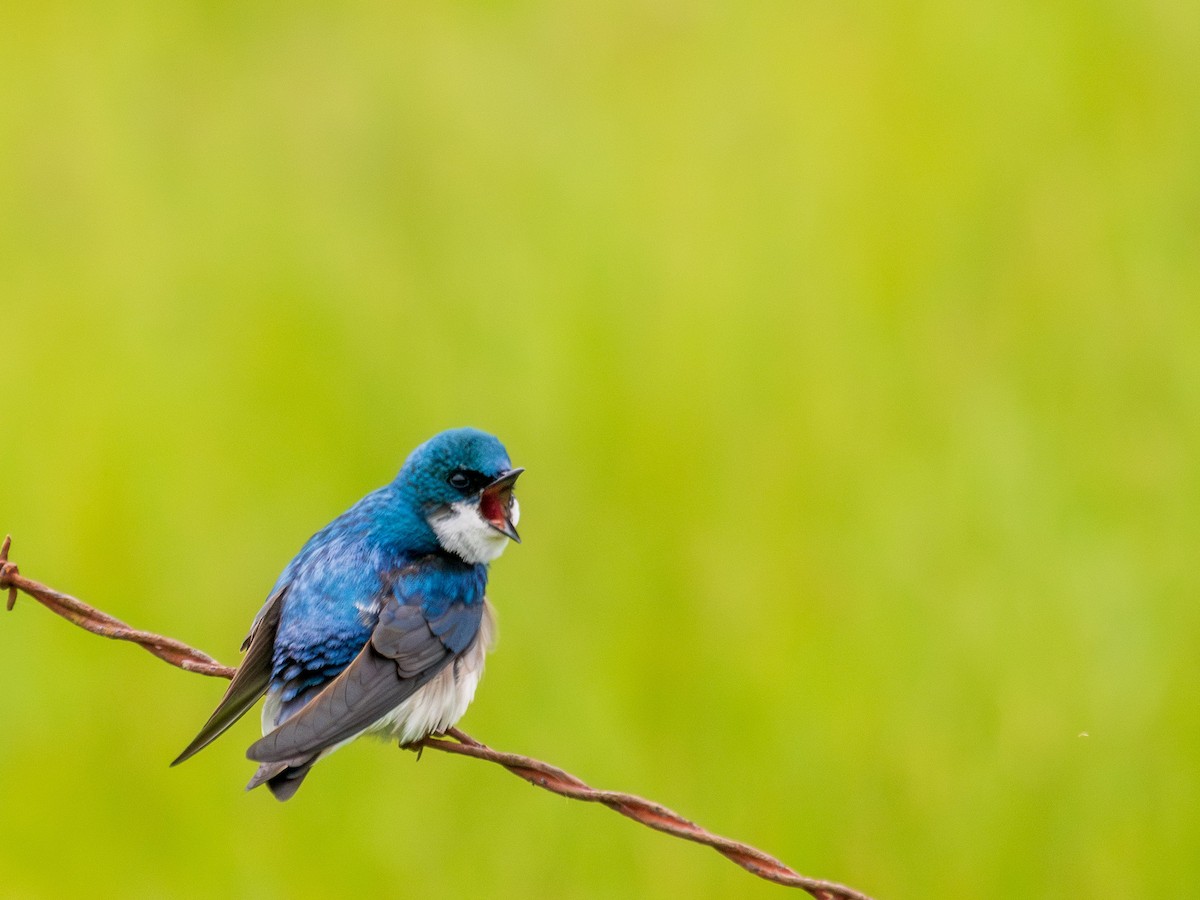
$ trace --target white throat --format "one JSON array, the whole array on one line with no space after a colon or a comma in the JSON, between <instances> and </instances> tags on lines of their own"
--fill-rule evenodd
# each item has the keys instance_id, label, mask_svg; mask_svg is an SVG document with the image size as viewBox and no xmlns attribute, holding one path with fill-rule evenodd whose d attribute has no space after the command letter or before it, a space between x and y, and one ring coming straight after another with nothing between
<instances>
[{"instance_id":1,"label":"white throat","mask_svg":"<svg viewBox=\"0 0 1200 900\"><path fill-rule=\"evenodd\" d=\"M457 555L469 564L489 563L498 557L508 545L509 538L494 529L480 514L478 504L465 500L450 504L429 517L428 521L443 548ZM519 518L519 505L514 497L512 504L511 516L514 526Z\"/></svg>"}]
</instances>

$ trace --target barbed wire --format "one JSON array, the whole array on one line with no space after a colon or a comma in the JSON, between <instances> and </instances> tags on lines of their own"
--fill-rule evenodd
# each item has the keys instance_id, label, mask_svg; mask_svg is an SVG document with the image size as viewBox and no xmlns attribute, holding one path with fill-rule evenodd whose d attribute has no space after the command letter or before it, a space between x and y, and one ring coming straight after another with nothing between
<instances>
[{"instance_id":1,"label":"barbed wire","mask_svg":"<svg viewBox=\"0 0 1200 900\"><path fill-rule=\"evenodd\" d=\"M494 750L454 727L443 737L431 737L409 748L418 751L429 749L494 762L533 785L574 800L599 803L650 828L686 840L708 846L757 877L805 891L818 900L872 900L868 896L852 888L832 882L803 876L777 859L753 846L711 833L664 806L632 794L594 789L572 774L540 760L518 754ZM8 590L7 609L13 610L19 592L28 595L59 616L91 633L136 644L166 662L183 670L230 680L236 671L183 642L151 632L135 629L105 612L20 574L18 567L8 559L12 536L6 536L0 547L0 593Z\"/></svg>"}]
</instances>

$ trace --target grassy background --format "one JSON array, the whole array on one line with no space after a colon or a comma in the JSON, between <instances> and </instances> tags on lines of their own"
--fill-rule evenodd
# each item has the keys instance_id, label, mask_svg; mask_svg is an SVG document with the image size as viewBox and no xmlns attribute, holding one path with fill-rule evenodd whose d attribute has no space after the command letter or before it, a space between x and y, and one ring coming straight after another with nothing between
<instances>
[{"instance_id":1,"label":"grassy background","mask_svg":"<svg viewBox=\"0 0 1200 900\"><path fill-rule=\"evenodd\" d=\"M1173 896L1200 880L1200 611L1195 553L1200 536L1200 6L1183 2L843 3L118 3L16 5L0 32L0 349L3 367L0 522L24 571L141 626L178 636L229 662L275 575L310 533L394 472L411 446L443 427L471 423L497 432L522 466L523 544L493 567L502 639L464 728L496 746L545 757L599 785L642 793L795 865L886 898ZM659 837L607 812L546 796L483 764L359 744L323 763L292 804L243 792L250 721L181 769L166 767L213 707L223 687L79 632L25 602L0 622L0 895L313 897L409 888L436 896L780 896L708 851Z\"/></svg>"}]
</instances>

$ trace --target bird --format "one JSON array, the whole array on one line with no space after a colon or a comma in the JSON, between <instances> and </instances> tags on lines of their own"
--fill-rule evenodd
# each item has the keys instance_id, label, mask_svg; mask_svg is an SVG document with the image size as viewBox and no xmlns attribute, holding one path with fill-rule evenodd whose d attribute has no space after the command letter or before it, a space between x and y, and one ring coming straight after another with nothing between
<instances>
[{"instance_id":1,"label":"bird","mask_svg":"<svg viewBox=\"0 0 1200 900\"><path fill-rule=\"evenodd\" d=\"M519 506L513 485L525 469L513 467L506 449L495 436L474 428L457 428L438 433L411 451L393 482L371 492L311 537L281 573L242 643L244 657L220 703L195 738L170 765L177 765L207 746L263 698L262 737L249 747L246 757L260 764L246 790L263 785L281 802L292 797L317 761L363 734L375 734L408 746L453 727L473 700L496 629L493 608L485 595L490 565L518 535Z\"/></svg>"}]
</instances>

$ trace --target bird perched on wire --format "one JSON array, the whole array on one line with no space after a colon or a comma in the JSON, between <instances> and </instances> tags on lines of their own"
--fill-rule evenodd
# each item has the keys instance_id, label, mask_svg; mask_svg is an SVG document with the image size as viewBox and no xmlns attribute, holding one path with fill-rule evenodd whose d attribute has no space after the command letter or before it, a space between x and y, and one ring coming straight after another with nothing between
<instances>
[{"instance_id":1,"label":"bird perched on wire","mask_svg":"<svg viewBox=\"0 0 1200 900\"><path fill-rule=\"evenodd\" d=\"M512 467L506 450L495 437L470 427L441 432L412 451L393 483L370 493L311 538L283 571L244 641L245 657L213 715L172 765L182 762L213 741L265 695L262 717L263 737L248 748L247 757L261 764L246 789L265 784L278 800L291 798L315 762L362 734L372 733L410 744L454 726L472 701L494 633L494 615L485 594L489 565L517 535L519 507L512 488L522 469Z\"/></svg>"}]
</instances>

